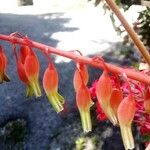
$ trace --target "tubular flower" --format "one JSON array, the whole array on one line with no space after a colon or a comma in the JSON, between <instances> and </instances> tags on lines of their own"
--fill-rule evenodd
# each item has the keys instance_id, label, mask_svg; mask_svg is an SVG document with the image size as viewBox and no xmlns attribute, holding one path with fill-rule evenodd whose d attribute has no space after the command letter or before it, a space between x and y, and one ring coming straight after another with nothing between
<instances>
[{"instance_id":1,"label":"tubular flower","mask_svg":"<svg viewBox=\"0 0 150 150\"><path fill-rule=\"evenodd\" d=\"M120 103L123 99L123 94L121 90L122 89L114 88L112 91L112 92L110 100L110 104L116 116L117 119L117 113L118 107Z\"/></svg>"},{"instance_id":2,"label":"tubular flower","mask_svg":"<svg viewBox=\"0 0 150 150\"><path fill-rule=\"evenodd\" d=\"M61 112L64 108L64 99L58 92L58 74L56 69L52 63L49 63L49 65L45 71L43 79L43 86L49 101L57 113Z\"/></svg>"},{"instance_id":3,"label":"tubular flower","mask_svg":"<svg viewBox=\"0 0 150 150\"><path fill-rule=\"evenodd\" d=\"M114 125L118 124L117 123L117 118L111 106L110 101L113 89L112 91L112 83L109 76L107 71L105 69L103 73L100 77L97 83L96 88L96 94L98 101L100 104L105 114L108 118L113 124Z\"/></svg>"},{"instance_id":4,"label":"tubular flower","mask_svg":"<svg viewBox=\"0 0 150 150\"><path fill-rule=\"evenodd\" d=\"M77 89L76 96L76 100L77 106L79 110L82 124L82 127L84 132L88 132L92 130L92 125L91 120L90 109L92 102L90 95L89 89L83 84L85 83L82 83L82 84L78 90Z\"/></svg>"},{"instance_id":5,"label":"tubular flower","mask_svg":"<svg viewBox=\"0 0 150 150\"><path fill-rule=\"evenodd\" d=\"M4 82L3 81L9 82L10 80L5 71L6 71L7 63L7 58L3 50L2 46L0 46L0 84Z\"/></svg>"},{"instance_id":6,"label":"tubular flower","mask_svg":"<svg viewBox=\"0 0 150 150\"><path fill-rule=\"evenodd\" d=\"M29 97L27 96L32 96L33 92L32 87L31 87L28 79L25 72L24 66L21 62L17 62L17 69L18 75L21 81L26 85L27 85L26 96Z\"/></svg>"},{"instance_id":7,"label":"tubular flower","mask_svg":"<svg viewBox=\"0 0 150 150\"><path fill-rule=\"evenodd\" d=\"M135 145L134 146L134 141L131 129L131 125L134 117L136 108L135 105L135 100L131 94L130 94L122 100L118 108L117 115L118 113L118 118L120 126L122 138L124 146L126 150L130 149L134 149Z\"/></svg>"},{"instance_id":8,"label":"tubular flower","mask_svg":"<svg viewBox=\"0 0 150 150\"><path fill-rule=\"evenodd\" d=\"M79 69L76 69L75 74L74 72L73 84L76 92L80 87L82 82L82 80L80 74L81 72L81 74L83 78L83 79L85 86L88 82L89 76L87 68L84 64L78 63L77 66ZM79 72L80 69L80 73Z\"/></svg>"},{"instance_id":9,"label":"tubular flower","mask_svg":"<svg viewBox=\"0 0 150 150\"><path fill-rule=\"evenodd\" d=\"M29 83L29 81L26 75L25 71L24 64L26 57L29 52L30 48L29 50L29 47L25 46L21 46L20 51L20 56L19 60L17 54L15 54L16 56L16 62L18 75L20 80L27 86L26 94L27 98L28 96L32 96L33 92L32 88Z\"/></svg>"},{"instance_id":10,"label":"tubular flower","mask_svg":"<svg viewBox=\"0 0 150 150\"><path fill-rule=\"evenodd\" d=\"M25 60L30 51L30 48L27 46L21 46L20 49L20 60L23 65L25 62Z\"/></svg>"},{"instance_id":11,"label":"tubular flower","mask_svg":"<svg viewBox=\"0 0 150 150\"><path fill-rule=\"evenodd\" d=\"M25 73L29 81L29 85L30 85L33 91L33 92L37 98L38 97L41 96L41 90L39 84L38 77L39 79L39 68L40 70L38 59L32 50L30 48L30 51L26 57L25 59L24 66Z\"/></svg>"},{"instance_id":12,"label":"tubular flower","mask_svg":"<svg viewBox=\"0 0 150 150\"><path fill-rule=\"evenodd\" d=\"M150 92L148 86L145 91L144 104L145 111L148 113L150 113Z\"/></svg>"}]
</instances>

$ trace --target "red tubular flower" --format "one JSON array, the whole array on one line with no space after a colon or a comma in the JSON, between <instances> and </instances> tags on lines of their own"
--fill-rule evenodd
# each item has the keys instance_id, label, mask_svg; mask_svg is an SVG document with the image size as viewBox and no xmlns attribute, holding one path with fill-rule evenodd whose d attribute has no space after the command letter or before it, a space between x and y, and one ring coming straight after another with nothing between
<instances>
[{"instance_id":1,"label":"red tubular flower","mask_svg":"<svg viewBox=\"0 0 150 150\"><path fill-rule=\"evenodd\" d=\"M43 79L43 86L49 101L57 113L58 113L64 109L64 99L58 92L58 74L56 69L52 63L51 62L45 71Z\"/></svg>"},{"instance_id":2,"label":"red tubular flower","mask_svg":"<svg viewBox=\"0 0 150 150\"><path fill-rule=\"evenodd\" d=\"M30 48L27 46L21 46L20 49L20 60L23 65L25 62L25 60L30 51Z\"/></svg>"},{"instance_id":3,"label":"red tubular flower","mask_svg":"<svg viewBox=\"0 0 150 150\"><path fill-rule=\"evenodd\" d=\"M24 65L20 62L18 62L17 65L17 69L18 75L21 81L27 86L26 94L27 98L28 96L32 96L33 92L32 87L31 88L30 83L27 77L25 72Z\"/></svg>"},{"instance_id":4,"label":"red tubular flower","mask_svg":"<svg viewBox=\"0 0 150 150\"><path fill-rule=\"evenodd\" d=\"M82 124L83 131L86 132L90 132L92 129L91 117L90 112L90 107L91 107L93 102L92 101L90 95L89 89L84 85L84 82L77 91L76 94L76 100L77 106L79 110Z\"/></svg>"},{"instance_id":5,"label":"red tubular flower","mask_svg":"<svg viewBox=\"0 0 150 150\"><path fill-rule=\"evenodd\" d=\"M10 80L5 71L6 71L7 63L7 58L3 50L2 46L0 46L0 84L4 82L3 81L9 82Z\"/></svg>"},{"instance_id":6,"label":"red tubular flower","mask_svg":"<svg viewBox=\"0 0 150 150\"><path fill-rule=\"evenodd\" d=\"M150 113L150 94L149 87L147 87L145 91L144 104L145 111L148 113Z\"/></svg>"},{"instance_id":7,"label":"red tubular flower","mask_svg":"<svg viewBox=\"0 0 150 150\"><path fill-rule=\"evenodd\" d=\"M33 51L30 49L30 51L26 57L25 59L24 66L25 73L29 81L29 83L33 91L33 92L37 98L38 97L41 96L41 92L38 79L39 77L39 68L40 70L38 59Z\"/></svg>"},{"instance_id":8,"label":"red tubular flower","mask_svg":"<svg viewBox=\"0 0 150 150\"><path fill-rule=\"evenodd\" d=\"M90 108L92 106L93 102L92 102L89 89L86 87L87 81L88 83L88 78L89 78L87 69L85 65L83 64L77 64L77 68L75 72L73 82L74 88L76 92L76 100L77 106L79 110L81 119L82 127L84 132L88 132L92 130L92 125L91 121Z\"/></svg>"},{"instance_id":9,"label":"red tubular flower","mask_svg":"<svg viewBox=\"0 0 150 150\"><path fill-rule=\"evenodd\" d=\"M112 90L112 94L110 100L110 104L117 118L117 113L118 107L120 103L123 99L123 94L121 90L116 88Z\"/></svg>"},{"instance_id":10,"label":"red tubular flower","mask_svg":"<svg viewBox=\"0 0 150 150\"><path fill-rule=\"evenodd\" d=\"M19 59L15 50L15 46L14 48L14 52L16 57L16 61L17 71L19 78L27 87L26 94L27 98L29 96L32 96L33 92L32 88L29 83L30 83L25 72L24 64L26 57L29 52L30 48L29 50L29 47L25 46L21 46L20 51L20 57Z\"/></svg>"},{"instance_id":11,"label":"red tubular flower","mask_svg":"<svg viewBox=\"0 0 150 150\"><path fill-rule=\"evenodd\" d=\"M98 101L100 104L105 114L108 118L113 124L114 125L118 124L117 123L117 118L112 108L110 103L110 99L112 94L112 83L109 76L107 71L105 69L103 73L100 77L97 83L96 88L96 93Z\"/></svg>"},{"instance_id":12,"label":"red tubular flower","mask_svg":"<svg viewBox=\"0 0 150 150\"><path fill-rule=\"evenodd\" d=\"M81 76L80 78L80 74L81 72L81 74L83 78L84 84L87 85L89 77L88 71L86 66L84 64L78 63L77 66L78 70L77 68L74 74L73 83L75 90L76 91L80 88L82 81ZM80 71L80 72L79 74L79 69Z\"/></svg>"},{"instance_id":13,"label":"red tubular flower","mask_svg":"<svg viewBox=\"0 0 150 150\"><path fill-rule=\"evenodd\" d=\"M118 108L117 115L118 113L119 126L120 124L121 133L125 149L134 149L135 145L134 146L134 141L131 129L131 125L134 117L136 108L135 106L136 102L135 104L135 100L132 95L133 94L130 94L122 100Z\"/></svg>"}]
</instances>

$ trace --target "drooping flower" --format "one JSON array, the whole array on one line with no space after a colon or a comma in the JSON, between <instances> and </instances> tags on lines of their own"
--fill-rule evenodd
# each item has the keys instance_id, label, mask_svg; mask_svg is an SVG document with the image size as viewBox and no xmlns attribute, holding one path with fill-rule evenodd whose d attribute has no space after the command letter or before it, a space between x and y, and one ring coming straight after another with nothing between
<instances>
[{"instance_id":1,"label":"drooping flower","mask_svg":"<svg viewBox=\"0 0 150 150\"><path fill-rule=\"evenodd\" d=\"M108 71L104 70L102 75L100 77L97 83L96 88L96 93L98 101L100 104L105 114L108 118L113 124L114 125L118 124L117 123L117 118L111 106L110 101L113 89L112 91L112 83L109 76Z\"/></svg>"},{"instance_id":2,"label":"drooping flower","mask_svg":"<svg viewBox=\"0 0 150 150\"><path fill-rule=\"evenodd\" d=\"M17 70L19 78L27 87L26 94L27 97L30 96L34 95L33 94L33 90L31 86L30 87L30 83L27 77L25 72L24 65L20 62L18 62L17 65Z\"/></svg>"},{"instance_id":3,"label":"drooping flower","mask_svg":"<svg viewBox=\"0 0 150 150\"><path fill-rule=\"evenodd\" d=\"M89 77L88 71L86 66L84 64L80 63L78 63L77 66L78 69L76 69L74 74L73 83L75 90L76 91L80 88L82 81L83 80L85 85L87 85ZM81 79L80 74L81 73L81 74L83 78L83 79ZM80 69L80 73L79 72Z\"/></svg>"},{"instance_id":4,"label":"drooping flower","mask_svg":"<svg viewBox=\"0 0 150 150\"><path fill-rule=\"evenodd\" d=\"M26 57L29 52L30 48L29 50L29 47L25 46L21 46L20 50L20 54L19 56L21 57L18 57L16 50L16 48L14 44L13 47L14 45L13 49L14 47L14 52L16 59L17 72L20 80L27 86L26 94L27 98L28 96L32 96L33 95L33 91L31 85L30 87L30 83L25 72L24 64Z\"/></svg>"},{"instance_id":5,"label":"drooping flower","mask_svg":"<svg viewBox=\"0 0 150 150\"><path fill-rule=\"evenodd\" d=\"M51 61L48 66L44 73L43 82L43 86L49 101L57 113L61 112L64 108L64 99L58 92L58 81L59 79L57 71L53 63Z\"/></svg>"},{"instance_id":6,"label":"drooping flower","mask_svg":"<svg viewBox=\"0 0 150 150\"><path fill-rule=\"evenodd\" d=\"M38 97L41 96L41 90L39 84L38 77L39 79L39 70L40 68L38 59L34 52L33 52L31 48L30 51L26 57L25 59L24 66L25 73L29 81L29 85L30 85L33 91L33 92L37 98Z\"/></svg>"},{"instance_id":7,"label":"drooping flower","mask_svg":"<svg viewBox=\"0 0 150 150\"><path fill-rule=\"evenodd\" d=\"M134 141L132 133L131 125L135 114L136 109L135 104L135 100L133 96L131 95L133 94L130 94L122 100L118 108L117 115L118 113L118 118L121 132L123 143L126 150L130 149L134 149L135 145L134 146Z\"/></svg>"},{"instance_id":8,"label":"drooping flower","mask_svg":"<svg viewBox=\"0 0 150 150\"><path fill-rule=\"evenodd\" d=\"M92 102L89 89L86 86L86 85L88 82L89 74L88 76L88 71L85 65L80 63L78 63L77 66L77 68L74 75L73 82L74 87L76 94L76 102L78 109L80 113L80 115L82 126L84 132L88 132L92 130L92 125L91 121L90 108L93 104L93 102Z\"/></svg>"},{"instance_id":9,"label":"drooping flower","mask_svg":"<svg viewBox=\"0 0 150 150\"><path fill-rule=\"evenodd\" d=\"M27 46L21 46L20 49L20 60L23 65L25 62L25 60L29 53L30 52L30 48Z\"/></svg>"},{"instance_id":10,"label":"drooping flower","mask_svg":"<svg viewBox=\"0 0 150 150\"><path fill-rule=\"evenodd\" d=\"M76 95L76 100L77 106L79 110L81 119L82 127L84 132L90 132L92 129L91 117L90 112L90 108L92 105L92 101L90 95L89 89L85 86L83 82L82 83L79 89L77 90Z\"/></svg>"},{"instance_id":11,"label":"drooping flower","mask_svg":"<svg viewBox=\"0 0 150 150\"><path fill-rule=\"evenodd\" d=\"M145 111L148 113L150 113L150 94L149 87L147 87L145 91L144 104Z\"/></svg>"},{"instance_id":12,"label":"drooping flower","mask_svg":"<svg viewBox=\"0 0 150 150\"><path fill-rule=\"evenodd\" d=\"M7 58L3 50L2 46L0 46L0 84L4 82L3 81L9 82L10 80L7 74L6 73L7 62Z\"/></svg>"}]
</instances>

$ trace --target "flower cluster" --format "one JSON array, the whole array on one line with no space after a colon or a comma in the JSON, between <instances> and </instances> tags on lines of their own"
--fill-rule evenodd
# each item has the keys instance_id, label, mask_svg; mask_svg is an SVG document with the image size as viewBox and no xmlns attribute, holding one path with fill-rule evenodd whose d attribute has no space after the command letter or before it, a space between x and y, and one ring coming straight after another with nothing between
<instances>
[{"instance_id":1,"label":"flower cluster","mask_svg":"<svg viewBox=\"0 0 150 150\"><path fill-rule=\"evenodd\" d=\"M124 81L123 78L120 78L120 90L121 90L123 95L120 97L124 97L124 98L120 103L118 109L118 120L122 121L122 123L124 123L131 122L132 120L128 120L133 118L133 122L133 123L137 125L140 133L143 138L146 145L149 143L150 143L150 91L149 86L137 81L130 79L128 79L128 82ZM97 120L102 121L109 119L109 117L101 105L101 103L98 103L98 97L96 97L96 89L99 81L95 81L90 89L90 92L92 96L92 99L94 99L96 103ZM110 77L111 83L113 87L116 86L116 82L118 86L118 78L116 81L116 76L112 75L110 75ZM150 75L150 71L142 71L143 75L144 74ZM123 141L125 141L127 140L127 135L125 135L121 137L123 137ZM124 131L125 133L123 134L127 134L127 131L129 130L123 131L125 129L122 129L122 135ZM118 97L117 94L116 96L114 96L117 102ZM129 103L127 104L127 101L130 101L131 104L129 106ZM113 91L111 94L111 97L113 97ZM112 100L110 97L110 105ZM135 113L134 115L133 109L134 109ZM121 116L121 115L124 116L122 119ZM129 83L130 85L131 88L129 88ZM126 108L127 106L126 105L128 105L128 109ZM124 142L125 147L127 146ZM126 117L127 115L129 118L127 118ZM130 139L131 140L127 142L129 142L132 140ZM130 112L130 114L127 113ZM131 109L130 111L128 110ZM122 109L121 107L122 105Z\"/></svg>"},{"instance_id":2,"label":"flower cluster","mask_svg":"<svg viewBox=\"0 0 150 150\"><path fill-rule=\"evenodd\" d=\"M26 96L29 97L35 95L35 97L40 97L41 95L41 88L39 83L39 79L40 65L37 57L33 50L30 48L32 47L21 45L18 51L16 48L16 46L17 45L13 44L13 48L16 61L16 67L17 73L19 78L22 82L27 88L26 92ZM64 99L58 92L58 81L59 79L57 71L54 65L50 60L47 68L45 71L43 79L43 87L47 96L49 101L57 113L58 113L63 110L64 104ZM7 58L5 54L4 50L1 45L0 48L0 75L1 83L4 81L10 81L7 75L6 76Z\"/></svg>"}]
</instances>

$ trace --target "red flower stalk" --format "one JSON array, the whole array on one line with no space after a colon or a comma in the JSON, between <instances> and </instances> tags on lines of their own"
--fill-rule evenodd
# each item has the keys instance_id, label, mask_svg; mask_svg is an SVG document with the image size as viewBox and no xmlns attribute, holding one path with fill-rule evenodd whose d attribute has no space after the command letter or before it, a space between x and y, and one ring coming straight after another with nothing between
<instances>
[{"instance_id":1,"label":"red flower stalk","mask_svg":"<svg viewBox=\"0 0 150 150\"><path fill-rule=\"evenodd\" d=\"M33 91L33 92L37 98L38 97L41 96L41 90L39 84L38 77L39 79L39 70L40 68L38 59L33 51L30 48L30 52L28 54L25 59L24 66L25 73L29 81L29 85L30 85Z\"/></svg>"},{"instance_id":2,"label":"red flower stalk","mask_svg":"<svg viewBox=\"0 0 150 150\"><path fill-rule=\"evenodd\" d=\"M57 113L61 112L64 108L64 99L58 92L58 80L59 80L57 71L53 63L51 62L50 61L49 65L45 71L43 79L43 86L49 101Z\"/></svg>"},{"instance_id":3,"label":"red flower stalk","mask_svg":"<svg viewBox=\"0 0 150 150\"><path fill-rule=\"evenodd\" d=\"M78 63L77 66L77 68L80 68L78 69L76 69L74 74L73 83L75 90L76 91L79 89L82 84L82 80L83 80L85 85L87 85L89 77L88 71L86 66L84 64ZM81 74L83 78L84 79L81 79L80 74L81 73ZM80 69L80 73L79 72Z\"/></svg>"},{"instance_id":4,"label":"red flower stalk","mask_svg":"<svg viewBox=\"0 0 150 150\"><path fill-rule=\"evenodd\" d=\"M114 125L118 124L117 123L117 118L112 108L110 103L111 95L113 96L115 95L112 95L113 90L112 83L107 70L104 70L102 75L100 77L97 83L96 88L96 93L98 101L100 104L105 114L108 118L113 124Z\"/></svg>"},{"instance_id":5,"label":"red flower stalk","mask_svg":"<svg viewBox=\"0 0 150 150\"><path fill-rule=\"evenodd\" d=\"M145 111L148 113L150 113L150 94L149 87L147 87L145 91L144 104Z\"/></svg>"},{"instance_id":6,"label":"red flower stalk","mask_svg":"<svg viewBox=\"0 0 150 150\"><path fill-rule=\"evenodd\" d=\"M131 95L133 94L130 94L122 100L118 108L118 113L117 111L119 123L121 131L121 135L122 135L123 142L125 149L134 149L135 145L134 146L134 141L132 133L131 126L135 113L136 108L135 105L135 100L133 96Z\"/></svg>"},{"instance_id":7,"label":"red flower stalk","mask_svg":"<svg viewBox=\"0 0 150 150\"><path fill-rule=\"evenodd\" d=\"M3 50L2 46L0 46L0 84L4 82L3 81L9 82L10 80L7 74L6 73L7 62L7 58Z\"/></svg>"}]
</instances>

